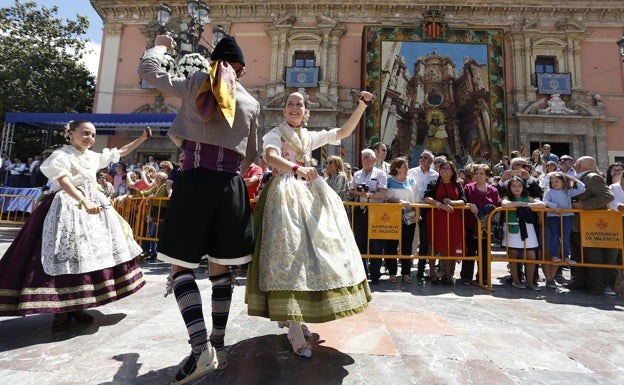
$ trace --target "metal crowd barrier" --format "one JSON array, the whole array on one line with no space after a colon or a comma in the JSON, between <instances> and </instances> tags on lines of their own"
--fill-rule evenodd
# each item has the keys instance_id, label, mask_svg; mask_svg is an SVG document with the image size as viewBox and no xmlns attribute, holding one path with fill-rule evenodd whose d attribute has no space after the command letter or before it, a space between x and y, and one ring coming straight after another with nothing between
<instances>
[{"instance_id":1,"label":"metal crowd barrier","mask_svg":"<svg viewBox=\"0 0 624 385\"><path fill-rule=\"evenodd\" d=\"M620 264L603 264L586 262L584 256L586 247L599 247L617 249L624 253L622 217L620 212L609 210L594 210L562 209L559 215L561 217L565 213L573 213L583 225L581 226L580 247L580 260L573 264L567 263L563 257L561 262L551 262L546 241L546 213L556 211L549 208L530 208L536 215L538 222L535 227L539 245L539 253L534 261L524 258L526 254L526 243L520 258L510 259L505 251L505 257L498 257L492 254L492 218L497 212L501 212L501 218L505 218L507 212L516 210L516 208L505 208L499 207L490 213L487 222L487 240L488 250L486 250L487 262L491 267L492 262L507 262L525 264L568 266L594 268L624 269L624 259L620 258ZM560 251L564 250L563 237L560 237ZM560 234L563 234L563 221L561 221ZM488 275L491 275L491 269L488 269ZM491 276L486 280L491 283ZM507 226L505 221L502 226Z\"/></svg>"},{"instance_id":2,"label":"metal crowd barrier","mask_svg":"<svg viewBox=\"0 0 624 385\"><path fill-rule=\"evenodd\" d=\"M487 219L487 228L484 234L480 227L480 222L476 222L477 255L467 255L465 220L473 220L474 216L467 205L452 207L456 210L461 210L463 250L461 255L438 255L430 244L429 246L430 254L420 256L417 251L419 241L418 218L425 214L428 209L431 214L436 207L428 204L410 204L416 211L416 223L411 255L401 255L402 213L402 205L397 203L344 202L353 229L355 218L355 210L365 209L369 212L368 234L368 243L366 253L361 254L362 258L420 259L452 261L475 261L478 277L476 284L487 290L492 290L491 263L496 262L504 262L561 265L566 265L565 259L561 262L554 262L547 258L546 231L545 221L546 213L555 211L547 208L530 208L536 215L541 226L537 226L541 257L531 260L521 257L513 259L508 258L506 251L502 257L492 253L492 218L499 212L502 217L506 217L506 212L516 210L516 208L497 208L490 213ZM114 207L131 226L136 242L158 242L158 235L164 219L164 211L161 203L169 198L151 198L150 203L143 197L133 197L114 202ZM597 210L589 211L570 209L563 210L561 214L571 212L583 218L590 215L596 219L596 231L581 236L581 259L573 266L595 268L624 269L624 261L620 260L620 264L612 265L589 263L584 260L584 247L593 247L594 242L607 238L618 243L611 242L614 247L624 252L621 213L610 210ZM397 251L386 254L370 254L370 240L398 240ZM431 215L432 222L427 228L431 230L430 238L435 240L435 216ZM619 227L610 230L609 226L614 226L615 222L619 223ZM449 226L444 230L447 234L451 233L449 220ZM487 270L482 268L484 261L488 266ZM483 277L483 270L487 271L487 277ZM483 250L483 238L487 249ZM564 247L562 237L560 248ZM480 258L485 254L486 259ZM155 209L151 210L152 205Z\"/></svg>"},{"instance_id":3,"label":"metal crowd barrier","mask_svg":"<svg viewBox=\"0 0 624 385\"><path fill-rule=\"evenodd\" d=\"M164 219L164 210L163 203L170 199L165 197L131 197L127 197L122 200L115 200L114 207L124 219L128 222L132 229L135 240L140 244L147 242L158 242L158 238Z\"/></svg>"},{"instance_id":4,"label":"metal crowd barrier","mask_svg":"<svg viewBox=\"0 0 624 385\"><path fill-rule=\"evenodd\" d=\"M432 214L435 206L427 204L413 204L409 205L416 210L416 222L412 253L408 255L401 255L402 213L403 204L396 203L344 202L351 221L352 230L354 230L355 210L360 210L364 207L369 212L368 235L368 241L366 253L362 253L362 258L413 259L441 260L454 262L467 261L476 261L478 279L476 284L484 288L492 286L488 276L487 285L483 285L481 250L482 238L481 230L476 233L479 252L475 255L467 255L465 224L466 220L473 220L474 216L470 211L470 205L453 206L453 210L461 210L461 234L453 234L457 236L461 236L463 247L461 255L440 255L434 250L433 245L429 245L430 254L424 255L418 254L419 233L418 226L418 218L422 215L426 215L427 211ZM370 254L370 240L398 240L398 252L387 251L389 254ZM435 216L430 215L432 221L430 226L426 224L428 230L433 230L428 235L431 239L435 239L436 230L435 221ZM450 223L447 212L447 229L443 230L447 234L451 233ZM446 249L450 249L450 237L449 242Z\"/></svg>"},{"instance_id":5,"label":"metal crowd barrier","mask_svg":"<svg viewBox=\"0 0 624 385\"><path fill-rule=\"evenodd\" d=\"M19 225L24 224L29 217L30 213L27 209L28 207L32 212L36 208L37 202L33 196L26 195L4 194L0 194L0 224Z\"/></svg>"}]
</instances>

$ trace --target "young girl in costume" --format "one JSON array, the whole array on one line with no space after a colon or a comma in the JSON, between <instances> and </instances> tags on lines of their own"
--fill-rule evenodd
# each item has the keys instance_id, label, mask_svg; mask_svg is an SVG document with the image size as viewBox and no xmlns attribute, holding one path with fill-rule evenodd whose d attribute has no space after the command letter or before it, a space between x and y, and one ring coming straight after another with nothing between
<instances>
[{"instance_id":1,"label":"young girl in costume","mask_svg":"<svg viewBox=\"0 0 624 385\"><path fill-rule=\"evenodd\" d=\"M519 251L524 251L525 259L536 260L536 252L535 250L538 246L538 240L532 220L528 218L532 215L535 216L528 208L542 208L546 207L544 203L538 199L529 196L525 182L519 176L514 176L509 181L507 187L507 194L502 201L501 206L505 208L515 208L517 209L507 211L507 218L502 242L502 246L507 246L507 254L510 259L518 259ZM528 287L521 280L516 262L509 263L513 281L512 286L519 289ZM536 265L529 262L526 266L526 277L534 277ZM532 278L527 279L529 289L536 291L541 290L538 286L532 283Z\"/></svg>"},{"instance_id":2,"label":"young girl in costume","mask_svg":"<svg viewBox=\"0 0 624 385\"><path fill-rule=\"evenodd\" d=\"M94 144L96 133L94 125L88 121L76 120L69 123L65 129L65 136L69 144L55 150L39 168L50 181L52 193L42 201L22 228L0 262L0 316L20 316L39 313L54 313L53 330L58 331L68 329L72 318L81 323L92 323L94 318L83 310L99 306L127 296L139 290L145 283L140 269L135 258L141 251L141 247L134 241L131 229L112 207L109 199L100 191L96 177L98 171L130 153L152 134L147 128L140 137L120 148L105 149L100 154L88 149Z\"/></svg>"},{"instance_id":3,"label":"young girl in costume","mask_svg":"<svg viewBox=\"0 0 624 385\"><path fill-rule=\"evenodd\" d=\"M341 199L318 174L311 157L312 150L328 143L338 145L340 139L348 137L354 131L367 105L373 99L372 93L361 91L355 111L341 128L309 132L305 127L309 115L303 94L296 92L289 95L284 110L285 121L267 133L263 138L264 160L274 169L280 170L263 188L255 210L255 226L256 247L248 273L246 299L249 315L266 317L278 322L279 327L288 327L288 338L296 355L311 358L312 351L305 337L309 338L310 332L301 322L321 323L360 313L366 308L371 296L361 258Z\"/></svg>"}]
</instances>

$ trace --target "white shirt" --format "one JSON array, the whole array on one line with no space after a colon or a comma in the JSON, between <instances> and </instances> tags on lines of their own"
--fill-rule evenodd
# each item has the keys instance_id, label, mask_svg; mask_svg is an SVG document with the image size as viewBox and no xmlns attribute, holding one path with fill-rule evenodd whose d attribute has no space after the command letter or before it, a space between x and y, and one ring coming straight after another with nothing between
<instances>
[{"instance_id":1,"label":"white shirt","mask_svg":"<svg viewBox=\"0 0 624 385\"><path fill-rule=\"evenodd\" d=\"M408 170L408 178L412 178L416 182L416 186L419 194L418 201L422 202L424 199L424 195L426 191L428 184L432 181L437 179L439 175L433 168L429 168L429 170L424 173L420 165L415 167Z\"/></svg>"},{"instance_id":2,"label":"white shirt","mask_svg":"<svg viewBox=\"0 0 624 385\"><path fill-rule=\"evenodd\" d=\"M370 173L366 174L364 169L358 170L354 175L350 185L350 189L355 190L359 184L366 184L369 188L369 192L377 191L382 188L385 189L387 188L387 178L385 172L379 168L373 167ZM370 202L376 203L380 203L384 201L384 199L370 198ZM361 197L358 195L358 200L359 202Z\"/></svg>"},{"instance_id":3,"label":"white shirt","mask_svg":"<svg viewBox=\"0 0 624 385\"><path fill-rule=\"evenodd\" d=\"M624 190L619 182L614 184L612 184L608 187L613 194L615 198L608 205L609 208L617 211L620 204L624 204ZM622 215L624 216L624 212Z\"/></svg>"}]
</instances>

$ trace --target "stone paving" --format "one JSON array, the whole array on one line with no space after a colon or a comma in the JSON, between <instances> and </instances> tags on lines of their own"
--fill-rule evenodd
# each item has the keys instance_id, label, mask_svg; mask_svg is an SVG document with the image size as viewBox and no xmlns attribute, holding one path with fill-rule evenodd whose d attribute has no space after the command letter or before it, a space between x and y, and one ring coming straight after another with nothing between
<instances>
[{"instance_id":1,"label":"stone paving","mask_svg":"<svg viewBox=\"0 0 624 385\"><path fill-rule=\"evenodd\" d=\"M494 292L459 282L454 286L408 283L389 283L386 275L373 289L373 301L365 312L357 316L324 324L312 324L314 356L310 359L299 358L291 352L284 331L268 320L247 315L244 300L244 278L239 279L241 286L235 288L226 340L230 363L226 370L210 374L194 383L199 384L265 385L449 384L624 384L624 299L611 294L600 296L542 288L541 293L513 288L505 282L506 264L495 263L493 267ZM148 284L132 297L88 311L95 317L94 325L74 326L61 334L51 332L52 315L36 315L20 318L0 317L0 384L60 384L64 385L107 384L167 384L190 351L185 330L173 296L163 297L168 266L161 263L142 263ZM209 316L210 284L205 271L199 269L198 282L203 294L205 314ZM12 239L11 231L0 231L0 254L4 253Z\"/></svg>"}]
</instances>

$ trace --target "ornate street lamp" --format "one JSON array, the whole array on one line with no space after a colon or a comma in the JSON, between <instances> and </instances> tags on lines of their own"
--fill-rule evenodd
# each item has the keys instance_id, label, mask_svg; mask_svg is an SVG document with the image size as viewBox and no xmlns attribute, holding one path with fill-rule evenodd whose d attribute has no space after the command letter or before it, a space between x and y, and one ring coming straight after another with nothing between
<instances>
[{"instance_id":1,"label":"ornate street lamp","mask_svg":"<svg viewBox=\"0 0 624 385\"><path fill-rule=\"evenodd\" d=\"M186 22L181 22L177 29L166 29L171 19L172 13L171 7L166 3L161 4L157 10L157 21L160 26L160 34L170 34L176 43L172 55L178 58L190 53L198 53L204 57L209 57L210 51L208 48L200 44L205 25L210 23L210 8L206 3L200 0L187 0L187 8L190 19Z\"/></svg>"},{"instance_id":2,"label":"ornate street lamp","mask_svg":"<svg viewBox=\"0 0 624 385\"><path fill-rule=\"evenodd\" d=\"M212 31L213 35L213 47L215 47L221 39L227 35L225 29L220 25L215 26Z\"/></svg>"}]
</instances>

